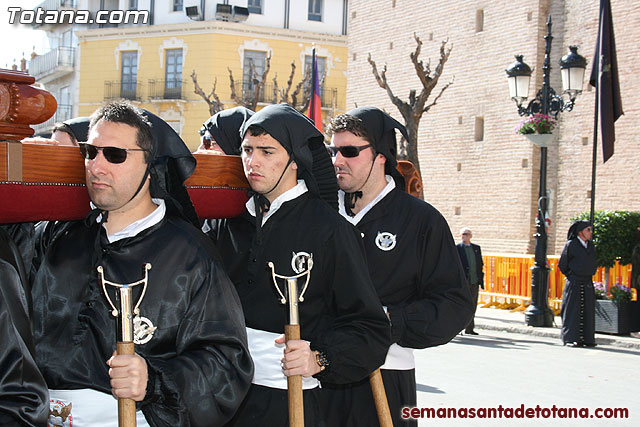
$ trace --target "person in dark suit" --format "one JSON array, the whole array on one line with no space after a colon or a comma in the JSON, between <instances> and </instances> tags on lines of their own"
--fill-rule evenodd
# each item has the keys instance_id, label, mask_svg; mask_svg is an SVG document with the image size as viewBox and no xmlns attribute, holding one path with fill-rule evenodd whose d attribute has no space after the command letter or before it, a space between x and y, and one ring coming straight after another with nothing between
<instances>
[{"instance_id":1,"label":"person in dark suit","mask_svg":"<svg viewBox=\"0 0 640 427\"><path fill-rule=\"evenodd\" d=\"M474 330L474 318L478 300L479 287L484 288L484 282L483 261L480 246L475 244L471 243L472 233L468 227L465 227L460 230L462 242L457 245L458 252L464 269L474 303L474 314L464 331L468 335L479 335Z\"/></svg>"}]
</instances>

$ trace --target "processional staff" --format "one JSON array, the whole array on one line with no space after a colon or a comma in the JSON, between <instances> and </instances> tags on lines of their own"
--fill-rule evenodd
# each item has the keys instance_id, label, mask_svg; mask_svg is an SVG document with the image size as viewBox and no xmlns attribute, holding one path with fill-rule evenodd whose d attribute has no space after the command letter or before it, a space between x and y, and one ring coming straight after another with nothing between
<instances>
[{"instance_id":1,"label":"processional staff","mask_svg":"<svg viewBox=\"0 0 640 427\"><path fill-rule=\"evenodd\" d=\"M118 355L135 355L135 343L144 343L149 341L155 329L148 319L141 317L139 307L145 294L148 283L148 272L151 268L151 263L146 263L144 267L144 278L137 282L126 284L117 284L104 279L104 270L102 266L96 267L105 296L112 309L111 313L118 321L116 351ZM136 427L136 402L129 398L118 398L118 427ZM109 296L106 285L117 288L116 298L119 303L119 310L114 304ZM133 297L133 287L143 284L140 296L134 308Z\"/></svg>"},{"instance_id":2,"label":"processional staff","mask_svg":"<svg viewBox=\"0 0 640 427\"><path fill-rule=\"evenodd\" d=\"M298 304L304 301L304 295L309 283L311 270L313 266L313 258L310 256L299 262L296 269L297 275L293 276L284 276L275 273L275 268L273 262L268 262L268 266L270 267L275 288L280 296L280 303L285 305L288 301L289 313L289 323L285 325L285 337L287 342L291 340L300 340L300 329ZM290 427L304 427L304 413L302 383L302 375L287 376L289 424ZM277 282L278 277L286 281L286 297L280 289ZM306 280L301 292L299 293L298 278L306 276ZM303 267L306 262L306 268Z\"/></svg>"}]
</instances>

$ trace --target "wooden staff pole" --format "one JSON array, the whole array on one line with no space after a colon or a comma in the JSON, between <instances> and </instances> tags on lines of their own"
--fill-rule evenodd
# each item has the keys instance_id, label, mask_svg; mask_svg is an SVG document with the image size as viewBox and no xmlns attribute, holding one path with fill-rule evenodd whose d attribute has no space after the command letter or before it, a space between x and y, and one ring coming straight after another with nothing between
<instances>
[{"instance_id":1,"label":"wooden staff pole","mask_svg":"<svg viewBox=\"0 0 640 427\"><path fill-rule=\"evenodd\" d=\"M369 380L379 421L380 427L393 427L393 425L385 389L380 369L377 369L369 375Z\"/></svg>"},{"instance_id":2,"label":"wooden staff pole","mask_svg":"<svg viewBox=\"0 0 640 427\"><path fill-rule=\"evenodd\" d=\"M119 289L120 301L120 329L121 339L117 342L116 349L118 355L134 355L133 328L133 315L132 288L129 286L124 286ZM136 427L136 403L133 399L125 398L118 398L118 419L119 427Z\"/></svg>"},{"instance_id":3,"label":"wooden staff pole","mask_svg":"<svg viewBox=\"0 0 640 427\"><path fill-rule=\"evenodd\" d=\"M287 376L288 395L289 427L304 427L304 413L302 383L302 375ZM285 326L285 333L286 341L300 339L300 329L298 307L298 295L297 278L287 278L287 284L289 307L289 324Z\"/></svg>"}]
</instances>

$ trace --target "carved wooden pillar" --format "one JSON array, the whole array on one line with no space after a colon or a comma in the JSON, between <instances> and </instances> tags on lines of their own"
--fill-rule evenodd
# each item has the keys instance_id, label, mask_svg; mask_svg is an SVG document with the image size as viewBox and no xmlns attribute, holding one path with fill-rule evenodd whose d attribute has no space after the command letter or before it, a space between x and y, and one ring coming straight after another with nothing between
<instances>
[{"instance_id":1,"label":"carved wooden pillar","mask_svg":"<svg viewBox=\"0 0 640 427\"><path fill-rule=\"evenodd\" d=\"M52 94L45 90L30 86L35 82L35 78L22 72L0 69L0 140L19 140L34 135L34 130L29 126L41 123L52 117L56 110L58 104Z\"/></svg>"}]
</instances>

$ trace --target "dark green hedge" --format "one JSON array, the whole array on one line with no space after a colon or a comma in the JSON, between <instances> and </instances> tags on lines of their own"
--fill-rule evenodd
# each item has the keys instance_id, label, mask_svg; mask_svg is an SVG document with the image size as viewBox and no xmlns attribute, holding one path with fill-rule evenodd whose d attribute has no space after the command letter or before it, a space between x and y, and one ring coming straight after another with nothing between
<instances>
[{"instance_id":1,"label":"dark green hedge","mask_svg":"<svg viewBox=\"0 0 640 427\"><path fill-rule=\"evenodd\" d=\"M640 212L620 211L608 211L596 211L594 215L594 230L593 241L596 248L598 265L604 267L613 267L617 259L623 265L631 264L631 256L633 248L636 243L636 230L640 225ZM570 220L589 220L590 212L583 212Z\"/></svg>"}]
</instances>

